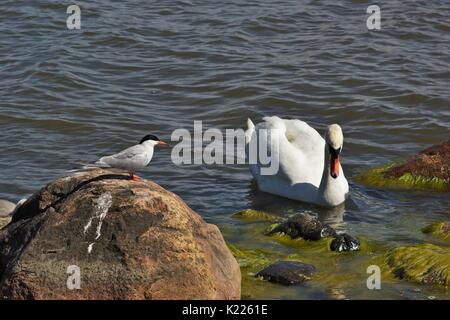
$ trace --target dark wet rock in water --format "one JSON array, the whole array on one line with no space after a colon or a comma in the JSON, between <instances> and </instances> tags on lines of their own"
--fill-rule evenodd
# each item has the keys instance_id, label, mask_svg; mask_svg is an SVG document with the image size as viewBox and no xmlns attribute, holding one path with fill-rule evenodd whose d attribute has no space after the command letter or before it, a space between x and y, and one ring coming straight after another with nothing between
<instances>
[{"instance_id":1,"label":"dark wet rock in water","mask_svg":"<svg viewBox=\"0 0 450 320\"><path fill-rule=\"evenodd\" d=\"M280 232L284 233L294 239L298 238L302 238L306 240L318 240L322 238L336 235L335 230L328 225L321 223L317 218L305 213L301 213L293 216L282 222L266 234L271 235Z\"/></svg>"},{"instance_id":2,"label":"dark wet rock in water","mask_svg":"<svg viewBox=\"0 0 450 320\"><path fill-rule=\"evenodd\" d=\"M340 234L335 237L331 243L330 248L333 251L341 252L346 251L355 251L359 250L360 246L360 244L359 240L352 236L348 234L344 233L345 234Z\"/></svg>"},{"instance_id":3,"label":"dark wet rock in water","mask_svg":"<svg viewBox=\"0 0 450 320\"><path fill-rule=\"evenodd\" d=\"M417 189L431 189L441 191L450 191L450 140L430 147L410 157L401 163L380 168L371 169L357 177L356 180L369 185L379 187Z\"/></svg>"},{"instance_id":4,"label":"dark wet rock in water","mask_svg":"<svg viewBox=\"0 0 450 320\"><path fill-rule=\"evenodd\" d=\"M239 265L231 253L217 227L207 223L184 203L178 196L147 180L131 181L128 176L105 170L93 170L60 178L45 187L30 198L17 210L10 224L0 230L0 299L239 299L241 278ZM75 266L80 270L81 289L69 290L67 284L69 266Z\"/></svg>"},{"instance_id":5,"label":"dark wet rock in water","mask_svg":"<svg viewBox=\"0 0 450 320\"><path fill-rule=\"evenodd\" d=\"M339 252L348 251L355 251L360 249L360 243L356 238L347 234L339 234L330 226L321 222L315 217L311 215L303 213L299 213L291 217L277 225L265 234L269 236L278 233L283 233L289 236L293 239L301 238L307 240L318 240L329 237L335 238L330 245L330 250Z\"/></svg>"},{"instance_id":6,"label":"dark wet rock in water","mask_svg":"<svg viewBox=\"0 0 450 320\"><path fill-rule=\"evenodd\" d=\"M302 283L310 278L317 269L312 265L294 261L279 261L270 265L262 270L255 275L258 277L262 277L262 278L271 282L277 283L285 285L293 285Z\"/></svg>"}]
</instances>

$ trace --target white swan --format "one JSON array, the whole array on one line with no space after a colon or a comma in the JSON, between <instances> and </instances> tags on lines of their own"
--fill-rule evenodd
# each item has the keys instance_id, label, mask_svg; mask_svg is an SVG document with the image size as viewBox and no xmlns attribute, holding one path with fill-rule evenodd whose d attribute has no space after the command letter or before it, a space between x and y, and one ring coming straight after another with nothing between
<instances>
[{"instance_id":1,"label":"white swan","mask_svg":"<svg viewBox=\"0 0 450 320\"><path fill-rule=\"evenodd\" d=\"M279 155L279 171L272 175L265 175L260 172L263 167L260 163L260 157L258 154L258 163L250 163L250 170L256 180L260 190L295 200L331 207L336 206L344 202L349 191L349 186L339 161L339 156L343 147L343 135L341 127L335 124L329 126L325 135L325 140L318 132L303 121L283 119L275 116L263 118L263 122L255 126L251 120L247 120L246 143L247 158L249 155L250 145L259 140L259 149L265 140L272 141L266 146L272 157ZM278 149L274 144L278 140ZM267 131L267 135L260 133Z\"/></svg>"}]
</instances>

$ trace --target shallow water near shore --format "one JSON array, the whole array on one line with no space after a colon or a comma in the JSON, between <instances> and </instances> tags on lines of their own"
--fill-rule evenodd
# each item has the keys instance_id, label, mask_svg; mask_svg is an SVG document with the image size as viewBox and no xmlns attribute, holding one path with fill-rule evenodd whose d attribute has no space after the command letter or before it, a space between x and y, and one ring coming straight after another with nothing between
<instances>
[{"instance_id":1,"label":"shallow water near shore","mask_svg":"<svg viewBox=\"0 0 450 320\"><path fill-rule=\"evenodd\" d=\"M332 209L325 209L261 193L255 189L246 165L200 165L174 166L168 149L158 149L151 164L141 175L178 194L206 220L219 226L227 242L243 250L264 250L271 259L297 254L308 263L316 264L318 276L302 286L286 287L253 278L252 269L243 269L243 298L280 299L449 299L448 290L436 286L415 284L383 273L382 290L367 290L367 266L379 260L385 250L394 247L436 241L420 230L433 221L449 220L450 195L440 192L388 190L367 187L355 182L354 177L367 169L400 160L428 146L448 139L450 131L450 14L447 1L417 1L410 5L396 1L377 3L382 9L382 30L370 33L366 27L368 1L302 1L227 1L219 3L208 1L98 1L94 4L82 2L82 30L67 31L65 5L57 1L22 2L5 0L0 6L0 95L0 198L15 201L32 193L72 167L72 162L92 160L101 155L113 153L137 142L149 132L169 141L173 130L184 127L192 132L194 120L202 120L204 128L243 128L248 116L256 122L268 114L304 120L321 132L330 123L340 123L344 131L343 167L350 184L351 195L345 205ZM358 253L334 254L322 248L320 243L304 242L300 247L283 244L262 234L267 222L251 222L233 218L232 213L247 208L254 208L284 217L306 210L341 230L364 239L372 249Z\"/></svg>"}]
</instances>

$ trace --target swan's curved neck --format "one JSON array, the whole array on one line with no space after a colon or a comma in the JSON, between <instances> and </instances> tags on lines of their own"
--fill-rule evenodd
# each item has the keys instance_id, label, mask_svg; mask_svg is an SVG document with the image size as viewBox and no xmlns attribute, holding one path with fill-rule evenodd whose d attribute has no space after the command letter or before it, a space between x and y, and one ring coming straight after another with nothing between
<instances>
[{"instance_id":1,"label":"swan's curved neck","mask_svg":"<svg viewBox=\"0 0 450 320\"><path fill-rule=\"evenodd\" d=\"M325 143L323 172L321 182L319 186L318 199L318 203L324 205L328 205L333 206L339 204L341 201L340 200L345 192L342 188L342 185L339 178L333 178L330 173L330 155L327 142Z\"/></svg>"}]
</instances>

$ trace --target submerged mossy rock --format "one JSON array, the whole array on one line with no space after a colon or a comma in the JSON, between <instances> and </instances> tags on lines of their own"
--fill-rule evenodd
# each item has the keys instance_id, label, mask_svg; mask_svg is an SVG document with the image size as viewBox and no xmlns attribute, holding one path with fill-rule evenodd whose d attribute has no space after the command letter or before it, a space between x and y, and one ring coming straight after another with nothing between
<instances>
[{"instance_id":1,"label":"submerged mossy rock","mask_svg":"<svg viewBox=\"0 0 450 320\"><path fill-rule=\"evenodd\" d=\"M306 240L314 240L316 241L325 238L334 238L328 247L333 251L341 252L348 251L355 251L359 250L360 243L359 240L354 237L347 234L339 234L330 226L319 221L316 217L303 213L299 213L278 224L274 224L268 228L266 235L271 236L278 234L284 234L288 236L292 239L296 239L300 238Z\"/></svg>"},{"instance_id":2,"label":"submerged mossy rock","mask_svg":"<svg viewBox=\"0 0 450 320\"><path fill-rule=\"evenodd\" d=\"M309 288L319 288L332 290L336 288L353 288L361 285L367 277L365 270L369 264L383 265L386 248L371 241L361 241L361 250L353 254L339 254L330 250L329 244L333 238L326 238L316 241L310 241L299 238L293 239L283 234L275 234L269 238L270 244L264 248L256 247L257 243L242 243L228 244L230 249L240 264L242 277L242 298L247 299L277 299L281 296L291 296L296 287L282 285L264 280L260 277L254 277L263 269L279 261L289 261L313 265L317 269L311 278ZM394 279L393 275L384 267L386 274L382 274L383 279ZM334 300L333 294L329 296Z\"/></svg>"},{"instance_id":3,"label":"submerged mossy rock","mask_svg":"<svg viewBox=\"0 0 450 320\"><path fill-rule=\"evenodd\" d=\"M386 263L395 275L401 279L405 279L419 283L444 285L447 288L450 283L450 248L437 246L432 244L420 244L420 245L400 247L390 250L386 255Z\"/></svg>"},{"instance_id":4,"label":"submerged mossy rock","mask_svg":"<svg viewBox=\"0 0 450 320\"><path fill-rule=\"evenodd\" d=\"M450 221L445 221L441 222L436 222L423 228L422 231L423 233L430 234L436 237L446 241L450 241Z\"/></svg>"},{"instance_id":5,"label":"submerged mossy rock","mask_svg":"<svg viewBox=\"0 0 450 320\"><path fill-rule=\"evenodd\" d=\"M450 140L428 148L407 159L405 162L372 169L356 177L356 181L372 186L402 189L409 189L446 191L450 191Z\"/></svg>"},{"instance_id":6,"label":"submerged mossy rock","mask_svg":"<svg viewBox=\"0 0 450 320\"><path fill-rule=\"evenodd\" d=\"M270 214L264 211L261 211L253 209L244 209L232 215L233 218L236 218L244 220L255 221L278 221L280 218Z\"/></svg>"},{"instance_id":7,"label":"submerged mossy rock","mask_svg":"<svg viewBox=\"0 0 450 320\"><path fill-rule=\"evenodd\" d=\"M308 214L301 213L293 216L275 226L272 230L267 233L269 236L280 232L284 233L288 235L294 239L298 238L302 238L306 240L318 240L322 238L336 235L335 230L328 225L322 223L316 218Z\"/></svg>"},{"instance_id":8,"label":"submerged mossy rock","mask_svg":"<svg viewBox=\"0 0 450 320\"><path fill-rule=\"evenodd\" d=\"M274 252L262 249L250 249L242 248L232 244L229 244L228 246L233 255L237 260L242 270L243 269L248 269L248 271L252 273L263 268L278 258L281 258L282 256Z\"/></svg>"}]
</instances>

